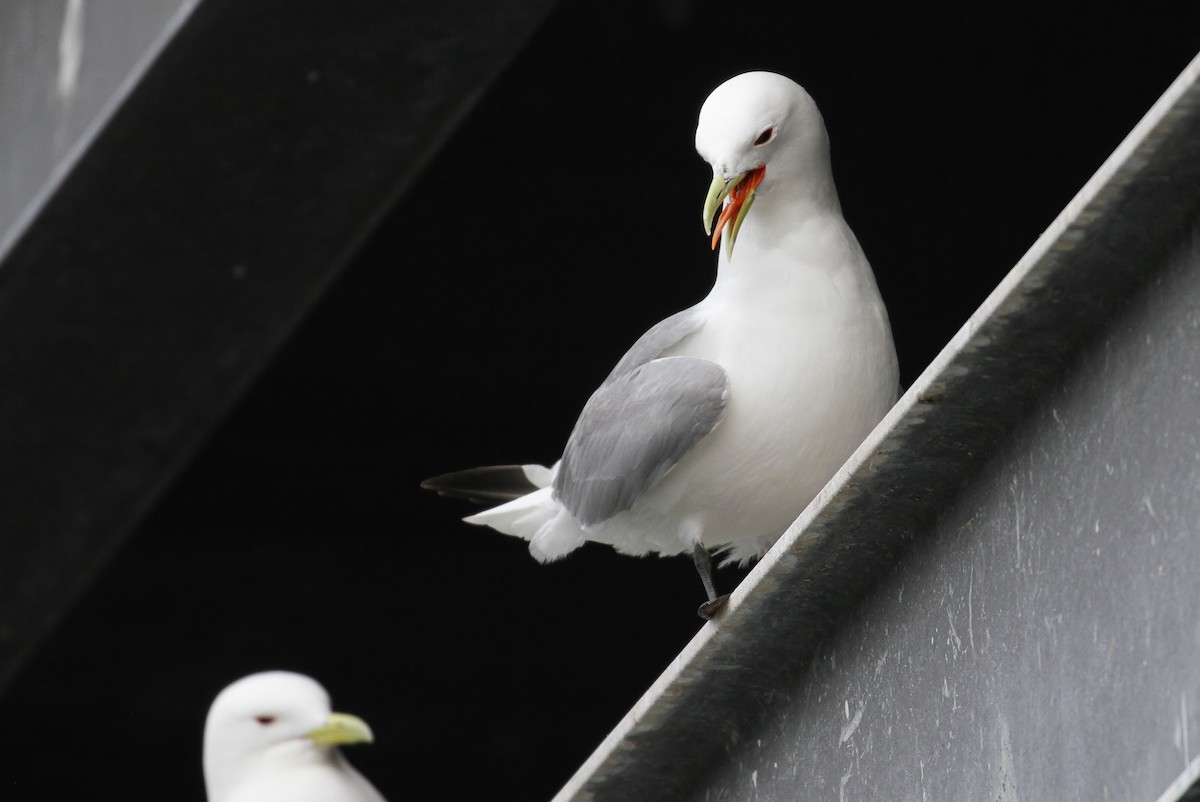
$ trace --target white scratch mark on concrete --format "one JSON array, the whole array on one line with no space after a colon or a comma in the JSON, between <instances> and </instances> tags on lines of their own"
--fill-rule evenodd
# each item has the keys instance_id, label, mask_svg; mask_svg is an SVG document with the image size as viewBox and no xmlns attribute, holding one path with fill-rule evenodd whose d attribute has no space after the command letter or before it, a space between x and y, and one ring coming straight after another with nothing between
<instances>
[{"instance_id":1,"label":"white scratch mark on concrete","mask_svg":"<svg viewBox=\"0 0 1200 802\"><path fill-rule=\"evenodd\" d=\"M1148 496L1143 497L1143 504L1151 517L1153 519L1158 523L1158 517L1152 505L1151 498L1147 495Z\"/></svg>"},{"instance_id":2,"label":"white scratch mark on concrete","mask_svg":"<svg viewBox=\"0 0 1200 802\"><path fill-rule=\"evenodd\" d=\"M846 773L841 778L839 786L839 802L845 802L846 798L845 791L846 786L853 774L852 769L848 769Z\"/></svg>"},{"instance_id":3,"label":"white scratch mark on concrete","mask_svg":"<svg viewBox=\"0 0 1200 802\"><path fill-rule=\"evenodd\" d=\"M1005 720L1002 715L999 720L1000 733L1000 772L997 802L1019 802L1019 797L1016 779L1015 762L1009 729Z\"/></svg>"},{"instance_id":4,"label":"white scratch mark on concrete","mask_svg":"<svg viewBox=\"0 0 1200 802\"><path fill-rule=\"evenodd\" d=\"M946 609L949 626L949 633L948 644L953 646L954 652L955 659L961 650L962 641L960 637L958 636L954 622L952 611L949 607Z\"/></svg>"},{"instance_id":5,"label":"white scratch mark on concrete","mask_svg":"<svg viewBox=\"0 0 1200 802\"><path fill-rule=\"evenodd\" d=\"M1180 712L1182 727L1183 752L1185 769L1188 763L1191 756L1189 740L1189 721L1186 698L1186 693L1181 692L1180 697Z\"/></svg>"},{"instance_id":6,"label":"white scratch mark on concrete","mask_svg":"<svg viewBox=\"0 0 1200 802\"><path fill-rule=\"evenodd\" d=\"M974 567L972 562L970 573L968 595L968 641L973 654L976 650L973 634L973 589Z\"/></svg>"},{"instance_id":7,"label":"white scratch mark on concrete","mask_svg":"<svg viewBox=\"0 0 1200 802\"><path fill-rule=\"evenodd\" d=\"M84 42L83 31L84 0L67 0L58 46L59 61L56 85L57 96L61 99L69 102L75 94L82 63Z\"/></svg>"},{"instance_id":8,"label":"white scratch mark on concrete","mask_svg":"<svg viewBox=\"0 0 1200 802\"><path fill-rule=\"evenodd\" d=\"M853 736L860 724L863 716L864 709L864 705L860 702L854 715L847 724L842 727L839 740L839 745L843 745Z\"/></svg>"},{"instance_id":9,"label":"white scratch mark on concrete","mask_svg":"<svg viewBox=\"0 0 1200 802\"><path fill-rule=\"evenodd\" d=\"M1020 569L1021 563L1021 542L1022 510L1017 491L1017 481L1015 476L1012 481L1010 491L1013 499L1014 511L1014 521L1016 556L1016 567Z\"/></svg>"}]
</instances>

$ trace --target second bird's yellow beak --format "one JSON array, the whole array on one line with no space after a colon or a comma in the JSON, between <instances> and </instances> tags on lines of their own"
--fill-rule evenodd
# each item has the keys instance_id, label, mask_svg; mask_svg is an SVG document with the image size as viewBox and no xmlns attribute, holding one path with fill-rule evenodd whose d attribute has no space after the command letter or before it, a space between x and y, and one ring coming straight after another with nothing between
<instances>
[{"instance_id":1,"label":"second bird's yellow beak","mask_svg":"<svg viewBox=\"0 0 1200 802\"><path fill-rule=\"evenodd\" d=\"M305 734L306 736L319 746L344 745L373 742L373 733L365 721L352 714L336 713L330 713L323 724Z\"/></svg>"}]
</instances>

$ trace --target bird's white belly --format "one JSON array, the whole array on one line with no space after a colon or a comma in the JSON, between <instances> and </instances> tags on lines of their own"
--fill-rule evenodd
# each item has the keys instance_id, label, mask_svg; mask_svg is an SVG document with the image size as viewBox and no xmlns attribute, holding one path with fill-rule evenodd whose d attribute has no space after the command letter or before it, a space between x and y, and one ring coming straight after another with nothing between
<instances>
[{"instance_id":1,"label":"bird's white belly","mask_svg":"<svg viewBox=\"0 0 1200 802\"><path fill-rule=\"evenodd\" d=\"M704 328L669 352L708 358L725 368L731 381L725 419L627 512L612 522L650 536L649 548L664 553L686 551L698 539L709 548L727 547L730 559L744 560L760 554L781 535L882 417L895 398L897 384L894 351L886 324L879 326L863 316L861 305L844 303L840 295L817 292L798 299L781 298L763 308L715 308Z\"/></svg>"}]
</instances>

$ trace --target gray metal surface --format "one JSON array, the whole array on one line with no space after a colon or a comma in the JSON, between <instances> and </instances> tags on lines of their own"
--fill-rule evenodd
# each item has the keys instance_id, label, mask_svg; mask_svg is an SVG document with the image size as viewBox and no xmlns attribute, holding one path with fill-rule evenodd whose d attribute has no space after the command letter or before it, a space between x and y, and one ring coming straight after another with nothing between
<instances>
[{"instance_id":1,"label":"gray metal surface","mask_svg":"<svg viewBox=\"0 0 1200 802\"><path fill-rule=\"evenodd\" d=\"M1155 800L1200 752L1200 466L1200 225L1164 274L1157 277L1066 370L1053 377L1029 414L883 581L825 639L804 674L777 688L767 718L743 734L696 799L827 800Z\"/></svg>"},{"instance_id":2,"label":"gray metal surface","mask_svg":"<svg viewBox=\"0 0 1200 802\"><path fill-rule=\"evenodd\" d=\"M420 5L354 0L332 4L317 0L203 0L172 35L165 15L159 28L129 21L149 4L68 2L74 21L62 17L63 4L5 7L6 80L36 85L6 142L40 171L32 180L5 182L19 202L7 214L35 212L0 264L0 649L0 690L99 570L262 367L549 9L549 0L528 0L495 8L476 0ZM35 112L38 91L81 99L95 74L98 89L79 109ZM57 126L64 130L62 149L34 144ZM139 67L158 45L153 30L170 38L143 73Z\"/></svg>"},{"instance_id":3,"label":"gray metal surface","mask_svg":"<svg viewBox=\"0 0 1200 802\"><path fill-rule=\"evenodd\" d=\"M0 6L0 259L3 257L61 179L199 0L6 0Z\"/></svg>"},{"instance_id":4,"label":"gray metal surface","mask_svg":"<svg viewBox=\"0 0 1200 802\"><path fill-rule=\"evenodd\" d=\"M1200 63L1192 63L733 596L727 614L704 628L559 794L561 800L705 799L826 800L877 799L1177 799L1196 778L1200 748L1200 590L1195 582L1200 562L1200 196Z\"/></svg>"}]
</instances>

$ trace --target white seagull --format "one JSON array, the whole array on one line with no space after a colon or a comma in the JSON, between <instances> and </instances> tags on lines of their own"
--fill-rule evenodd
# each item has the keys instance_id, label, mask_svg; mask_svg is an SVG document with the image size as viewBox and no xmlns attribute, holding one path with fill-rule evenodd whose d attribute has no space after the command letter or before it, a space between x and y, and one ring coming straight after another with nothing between
<instances>
[{"instance_id":1,"label":"white seagull","mask_svg":"<svg viewBox=\"0 0 1200 802\"><path fill-rule=\"evenodd\" d=\"M250 675L231 684L218 694L209 711L204 732L203 763L208 802L385 802L384 797L341 756L338 746L374 740L368 725L356 716L331 712L328 694L320 684L306 676L290 672L274 671Z\"/></svg>"},{"instance_id":2,"label":"white seagull","mask_svg":"<svg viewBox=\"0 0 1200 802\"><path fill-rule=\"evenodd\" d=\"M660 322L639 338L585 405L559 462L551 469L535 465L472 469L433 478L423 485L447 495L508 502L466 519L530 541L530 553L540 561L556 560L592 540L631 555L692 553L708 597L698 613L708 619L725 604L713 587L710 549L742 563L762 555L792 523L895 402L899 389L897 360L887 313L867 259L842 214L832 174L826 128L812 96L789 78L769 72L749 72L730 79L713 91L700 110L695 148L714 170L703 213L715 249L723 237L714 287L703 301Z\"/></svg>"}]
</instances>

